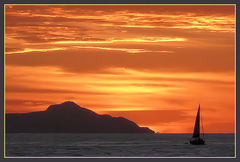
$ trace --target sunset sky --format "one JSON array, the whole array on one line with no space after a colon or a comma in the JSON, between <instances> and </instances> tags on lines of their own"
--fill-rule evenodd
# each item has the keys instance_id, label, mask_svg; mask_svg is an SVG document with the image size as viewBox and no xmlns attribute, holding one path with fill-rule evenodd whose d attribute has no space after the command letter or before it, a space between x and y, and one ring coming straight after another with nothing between
<instances>
[{"instance_id":1,"label":"sunset sky","mask_svg":"<svg viewBox=\"0 0 240 162\"><path fill-rule=\"evenodd\" d=\"M235 121L235 5L229 5L5 5L5 57L6 61L5 70L6 102L5 113L22 113L45 110L50 104L57 104L67 101L73 101L79 105L101 114L109 114L115 117L121 116L133 121L139 125L148 127L156 132L165 133L192 133L198 106L201 103L201 113L205 133L234 133Z\"/></svg>"}]
</instances>

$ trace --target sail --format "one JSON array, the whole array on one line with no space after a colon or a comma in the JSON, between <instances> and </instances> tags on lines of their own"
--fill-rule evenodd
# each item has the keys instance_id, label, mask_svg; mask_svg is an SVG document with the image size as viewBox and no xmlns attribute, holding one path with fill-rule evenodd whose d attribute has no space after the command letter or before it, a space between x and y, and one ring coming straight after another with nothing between
<instances>
[{"instance_id":1,"label":"sail","mask_svg":"<svg viewBox=\"0 0 240 162\"><path fill-rule=\"evenodd\" d=\"M199 106L196 119L195 124L193 135L193 137L200 137L200 104Z\"/></svg>"}]
</instances>

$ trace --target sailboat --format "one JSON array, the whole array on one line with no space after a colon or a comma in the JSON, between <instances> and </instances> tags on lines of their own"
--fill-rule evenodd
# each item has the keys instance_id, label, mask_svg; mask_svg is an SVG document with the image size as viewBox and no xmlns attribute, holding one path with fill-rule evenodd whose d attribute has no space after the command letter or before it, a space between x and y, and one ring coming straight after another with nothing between
<instances>
[{"instance_id":1,"label":"sailboat","mask_svg":"<svg viewBox=\"0 0 240 162\"><path fill-rule=\"evenodd\" d=\"M201 145L205 144L204 135L204 133L202 133L202 139L200 136L200 103L199 106L196 118L194 130L192 138L190 140L190 144L197 145ZM202 125L202 129L203 131L203 127Z\"/></svg>"}]
</instances>

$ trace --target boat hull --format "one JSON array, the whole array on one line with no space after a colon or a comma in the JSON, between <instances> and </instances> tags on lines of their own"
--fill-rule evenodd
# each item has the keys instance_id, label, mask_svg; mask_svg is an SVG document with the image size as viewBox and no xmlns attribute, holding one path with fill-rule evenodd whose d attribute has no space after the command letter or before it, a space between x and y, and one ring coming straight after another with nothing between
<instances>
[{"instance_id":1,"label":"boat hull","mask_svg":"<svg viewBox=\"0 0 240 162\"><path fill-rule=\"evenodd\" d=\"M204 145L205 143L204 139L200 138L193 138L190 140L190 144L195 145Z\"/></svg>"}]
</instances>

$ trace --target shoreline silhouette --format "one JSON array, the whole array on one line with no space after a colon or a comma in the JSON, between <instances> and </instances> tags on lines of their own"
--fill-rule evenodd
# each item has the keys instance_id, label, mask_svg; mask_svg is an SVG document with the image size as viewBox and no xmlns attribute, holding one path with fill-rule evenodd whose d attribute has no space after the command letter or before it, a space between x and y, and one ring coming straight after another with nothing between
<instances>
[{"instance_id":1,"label":"shoreline silhouette","mask_svg":"<svg viewBox=\"0 0 240 162\"><path fill-rule=\"evenodd\" d=\"M16 114L11 114L13 113L6 114L6 133L148 133L152 134L156 132L146 127L141 127L132 121L122 117L113 117L107 114L100 115L88 109L80 107L75 102L67 101L60 104L51 105L44 111Z\"/></svg>"}]
</instances>

